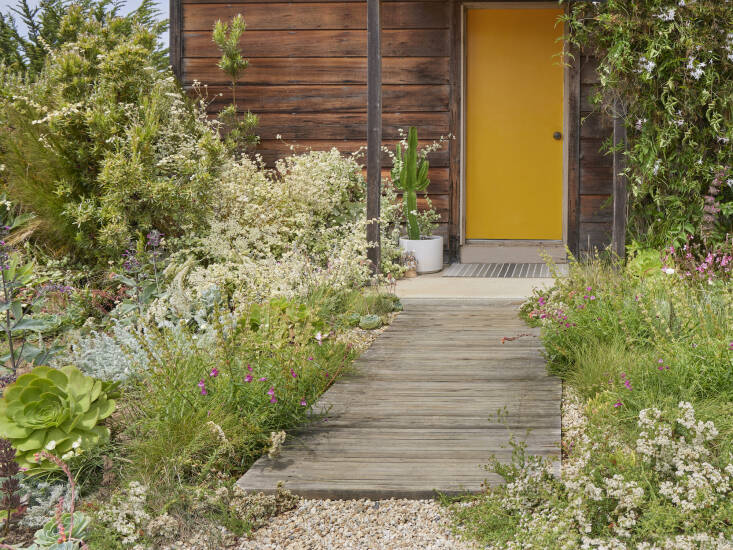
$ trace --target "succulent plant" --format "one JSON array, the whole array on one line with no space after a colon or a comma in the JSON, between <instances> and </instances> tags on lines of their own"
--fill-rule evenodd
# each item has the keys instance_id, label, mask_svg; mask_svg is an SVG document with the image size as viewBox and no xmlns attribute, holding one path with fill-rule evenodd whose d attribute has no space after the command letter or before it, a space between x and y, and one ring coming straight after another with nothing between
<instances>
[{"instance_id":1,"label":"succulent plant","mask_svg":"<svg viewBox=\"0 0 733 550\"><path fill-rule=\"evenodd\" d=\"M425 191L430 182L427 176L429 164L425 158L418 159L418 142L417 131L416 127L410 127L408 134L408 145L403 157L401 146L397 144L394 166L392 173L392 179L395 187L403 192L404 209L407 222L407 232L410 240L420 240L420 232L417 213L417 191Z\"/></svg>"},{"instance_id":2,"label":"succulent plant","mask_svg":"<svg viewBox=\"0 0 733 550\"><path fill-rule=\"evenodd\" d=\"M72 515L68 513L63 514L60 519L60 522L63 527L63 535L59 531L59 526L56 518L53 518L46 523L43 528L35 532L33 544L25 550L76 550L80 548L81 542L85 536L90 523L90 518L81 512L74 512L73 517L73 528L71 524Z\"/></svg>"},{"instance_id":3,"label":"succulent plant","mask_svg":"<svg viewBox=\"0 0 733 550\"><path fill-rule=\"evenodd\" d=\"M359 327L365 330L370 330L378 328L382 325L382 319L377 315L371 314L369 315L365 315L361 317L359 323Z\"/></svg>"},{"instance_id":4,"label":"succulent plant","mask_svg":"<svg viewBox=\"0 0 733 550\"><path fill-rule=\"evenodd\" d=\"M98 424L114 412L117 384L104 382L85 375L74 366L67 366L60 369L41 366L22 376L5 389L0 404L0 433L10 440L18 452L16 459L21 466L29 469L29 473L40 470L58 468L51 462L37 463L33 455L44 449L63 457L78 453L109 440L109 429Z\"/></svg>"}]
</instances>

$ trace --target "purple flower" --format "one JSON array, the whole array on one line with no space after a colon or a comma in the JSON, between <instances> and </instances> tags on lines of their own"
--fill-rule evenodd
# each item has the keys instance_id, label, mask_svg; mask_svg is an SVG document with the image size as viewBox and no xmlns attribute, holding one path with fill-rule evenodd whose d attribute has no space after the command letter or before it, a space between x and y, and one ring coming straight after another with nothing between
<instances>
[{"instance_id":1,"label":"purple flower","mask_svg":"<svg viewBox=\"0 0 733 550\"><path fill-rule=\"evenodd\" d=\"M322 341L323 337L321 332L320 331L316 333L315 338L320 346L321 344L322 346Z\"/></svg>"},{"instance_id":2,"label":"purple flower","mask_svg":"<svg viewBox=\"0 0 733 550\"><path fill-rule=\"evenodd\" d=\"M249 363L247 366L247 370L250 372L253 372L253 369Z\"/></svg>"},{"instance_id":3,"label":"purple flower","mask_svg":"<svg viewBox=\"0 0 733 550\"><path fill-rule=\"evenodd\" d=\"M300 404L302 406L307 406L307 403L305 399L301 399Z\"/></svg>"},{"instance_id":4,"label":"purple flower","mask_svg":"<svg viewBox=\"0 0 733 550\"><path fill-rule=\"evenodd\" d=\"M626 379L625 381L624 379L624 384L627 389L631 391L634 388L632 388L630 380Z\"/></svg>"},{"instance_id":5,"label":"purple flower","mask_svg":"<svg viewBox=\"0 0 733 550\"><path fill-rule=\"evenodd\" d=\"M314 360L312 356L309 356L307 359L310 361L313 361Z\"/></svg>"},{"instance_id":6,"label":"purple flower","mask_svg":"<svg viewBox=\"0 0 733 550\"><path fill-rule=\"evenodd\" d=\"M158 231L154 229L147 234L147 241L149 246L153 247L157 247L160 245L163 234Z\"/></svg>"},{"instance_id":7,"label":"purple flower","mask_svg":"<svg viewBox=\"0 0 733 550\"><path fill-rule=\"evenodd\" d=\"M292 367L290 370L290 373L293 378L297 378L297 374Z\"/></svg>"},{"instance_id":8,"label":"purple flower","mask_svg":"<svg viewBox=\"0 0 733 550\"><path fill-rule=\"evenodd\" d=\"M591 295L590 298L590 300L594 300L596 299L595 295Z\"/></svg>"},{"instance_id":9,"label":"purple flower","mask_svg":"<svg viewBox=\"0 0 733 550\"><path fill-rule=\"evenodd\" d=\"M614 408L617 408L622 406L622 403L619 401L618 401L614 404Z\"/></svg>"},{"instance_id":10,"label":"purple flower","mask_svg":"<svg viewBox=\"0 0 733 550\"><path fill-rule=\"evenodd\" d=\"M270 388L267 392L268 395L274 396L275 392L275 391L274 387L270 387Z\"/></svg>"},{"instance_id":11,"label":"purple flower","mask_svg":"<svg viewBox=\"0 0 733 550\"><path fill-rule=\"evenodd\" d=\"M214 378L218 376L219 375L219 371L218 371L215 366L210 372L210 377Z\"/></svg>"},{"instance_id":12,"label":"purple flower","mask_svg":"<svg viewBox=\"0 0 733 550\"><path fill-rule=\"evenodd\" d=\"M586 291L590 292L592 289L591 285L590 287L589 285L587 288L586 286Z\"/></svg>"},{"instance_id":13,"label":"purple flower","mask_svg":"<svg viewBox=\"0 0 733 550\"><path fill-rule=\"evenodd\" d=\"M244 379L246 383L250 383L253 379L252 375L250 375L248 374Z\"/></svg>"},{"instance_id":14,"label":"purple flower","mask_svg":"<svg viewBox=\"0 0 733 550\"><path fill-rule=\"evenodd\" d=\"M205 387L205 381L202 379L201 379L198 384L197 384L201 391L201 395L207 395L207 391Z\"/></svg>"},{"instance_id":15,"label":"purple flower","mask_svg":"<svg viewBox=\"0 0 733 550\"><path fill-rule=\"evenodd\" d=\"M277 398L273 395L269 401L269 402L275 404L273 403L277 403Z\"/></svg>"},{"instance_id":16,"label":"purple flower","mask_svg":"<svg viewBox=\"0 0 733 550\"><path fill-rule=\"evenodd\" d=\"M259 381L266 381L267 379L267 377L262 377L257 380Z\"/></svg>"},{"instance_id":17,"label":"purple flower","mask_svg":"<svg viewBox=\"0 0 733 550\"><path fill-rule=\"evenodd\" d=\"M584 295L583 298L587 300L588 298L589 300L589 296L588 295Z\"/></svg>"}]
</instances>

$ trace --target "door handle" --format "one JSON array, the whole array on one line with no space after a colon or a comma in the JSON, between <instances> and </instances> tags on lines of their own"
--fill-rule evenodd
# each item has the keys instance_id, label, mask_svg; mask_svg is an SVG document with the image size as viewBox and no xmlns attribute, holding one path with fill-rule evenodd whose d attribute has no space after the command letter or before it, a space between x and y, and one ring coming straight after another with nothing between
<instances>
[{"instance_id":1,"label":"door handle","mask_svg":"<svg viewBox=\"0 0 733 550\"><path fill-rule=\"evenodd\" d=\"M561 140L562 138L562 133L558 131L557 131L553 133L553 138L556 140Z\"/></svg>"}]
</instances>

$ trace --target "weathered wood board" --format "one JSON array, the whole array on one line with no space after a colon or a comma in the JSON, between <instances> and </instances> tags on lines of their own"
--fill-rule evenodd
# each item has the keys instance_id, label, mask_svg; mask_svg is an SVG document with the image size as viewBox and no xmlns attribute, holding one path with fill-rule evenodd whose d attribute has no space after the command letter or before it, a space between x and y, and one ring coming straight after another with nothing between
<instances>
[{"instance_id":1,"label":"weathered wood board","mask_svg":"<svg viewBox=\"0 0 733 550\"><path fill-rule=\"evenodd\" d=\"M298 495L316 498L428 498L438 491L450 494L479 491L483 481L493 484L501 481L480 467L493 455L507 461L512 453L507 443L511 434L527 443L528 453L559 457L561 382L547 375L537 329L530 329L517 318L517 304L509 301L418 300L405 302L405 310L356 362L353 371L336 383L319 401L311 423L289 436L278 458L261 457L237 483L246 490L272 492L280 481ZM501 337L525 334L522 338L501 344ZM503 410L502 421L497 420L497 411Z\"/></svg>"}]
</instances>

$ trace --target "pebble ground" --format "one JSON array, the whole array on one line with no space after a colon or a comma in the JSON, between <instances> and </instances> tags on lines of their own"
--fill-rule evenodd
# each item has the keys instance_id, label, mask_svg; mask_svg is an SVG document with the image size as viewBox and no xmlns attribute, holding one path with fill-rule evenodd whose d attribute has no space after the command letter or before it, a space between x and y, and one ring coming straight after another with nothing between
<instances>
[{"instance_id":1,"label":"pebble ground","mask_svg":"<svg viewBox=\"0 0 733 550\"><path fill-rule=\"evenodd\" d=\"M475 546L462 541L452 534L450 519L445 509L432 500L358 500L340 501L303 499L295 509L272 519L268 525L255 532L239 546L239 550L323 550L327 549L390 550L473 550Z\"/></svg>"}]
</instances>

